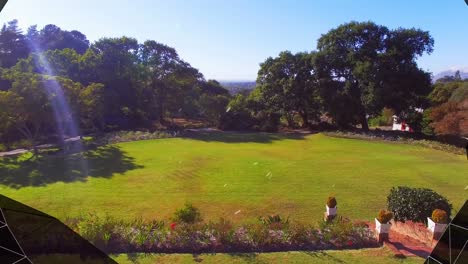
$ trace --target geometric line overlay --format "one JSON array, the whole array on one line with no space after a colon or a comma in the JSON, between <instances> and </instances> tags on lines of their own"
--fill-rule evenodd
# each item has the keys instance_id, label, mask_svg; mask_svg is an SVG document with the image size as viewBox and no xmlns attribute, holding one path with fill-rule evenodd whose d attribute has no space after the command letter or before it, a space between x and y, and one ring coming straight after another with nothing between
<instances>
[{"instance_id":1,"label":"geometric line overlay","mask_svg":"<svg viewBox=\"0 0 468 264\"><path fill-rule=\"evenodd\" d=\"M424 263L428 264L459 264L468 263L468 199L458 213L449 224L435 247Z\"/></svg>"},{"instance_id":2,"label":"geometric line overlay","mask_svg":"<svg viewBox=\"0 0 468 264\"><path fill-rule=\"evenodd\" d=\"M80 263L113 264L117 263L101 250L82 237L66 225L59 220L49 215L0 194L0 264L6 263L25 264L36 263L34 264L65 263Z\"/></svg>"},{"instance_id":3,"label":"geometric line overlay","mask_svg":"<svg viewBox=\"0 0 468 264\"><path fill-rule=\"evenodd\" d=\"M2 208L0 208L0 263L9 263L13 264L20 263L32 263L32 261L27 257L14 235L9 228L4 215Z\"/></svg>"}]
</instances>

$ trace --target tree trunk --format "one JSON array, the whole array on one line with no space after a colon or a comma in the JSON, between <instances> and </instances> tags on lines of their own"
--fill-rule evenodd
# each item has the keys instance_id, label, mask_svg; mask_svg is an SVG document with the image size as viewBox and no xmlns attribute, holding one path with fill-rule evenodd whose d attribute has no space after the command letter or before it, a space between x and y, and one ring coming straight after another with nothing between
<instances>
[{"instance_id":1,"label":"tree trunk","mask_svg":"<svg viewBox=\"0 0 468 264\"><path fill-rule=\"evenodd\" d=\"M288 125L288 127L293 128L295 127L293 115L287 112L286 114L285 114Z\"/></svg>"},{"instance_id":2,"label":"tree trunk","mask_svg":"<svg viewBox=\"0 0 468 264\"><path fill-rule=\"evenodd\" d=\"M164 108L164 104L166 99L165 94L165 89L164 84L160 84L159 89L157 96L158 100L158 118L160 123L163 124L165 123L164 117L164 113L165 109Z\"/></svg>"},{"instance_id":3,"label":"tree trunk","mask_svg":"<svg viewBox=\"0 0 468 264\"><path fill-rule=\"evenodd\" d=\"M161 103L158 107L158 119L161 124L165 123L164 122L164 118L163 111L164 111L162 106Z\"/></svg>"},{"instance_id":4,"label":"tree trunk","mask_svg":"<svg viewBox=\"0 0 468 264\"><path fill-rule=\"evenodd\" d=\"M305 128L309 126L309 124L308 115L306 111L300 111L300 114L302 118L303 122L302 127Z\"/></svg>"},{"instance_id":5,"label":"tree trunk","mask_svg":"<svg viewBox=\"0 0 468 264\"><path fill-rule=\"evenodd\" d=\"M361 121L360 119L361 126L364 131L369 131L368 121L367 120L366 115L365 113L361 115Z\"/></svg>"}]
</instances>

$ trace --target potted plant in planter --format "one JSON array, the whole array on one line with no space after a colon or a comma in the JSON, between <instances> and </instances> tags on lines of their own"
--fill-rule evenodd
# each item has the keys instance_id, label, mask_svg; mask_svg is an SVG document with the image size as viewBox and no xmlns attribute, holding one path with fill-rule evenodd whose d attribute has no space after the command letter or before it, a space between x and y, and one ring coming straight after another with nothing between
<instances>
[{"instance_id":1,"label":"potted plant in planter","mask_svg":"<svg viewBox=\"0 0 468 264\"><path fill-rule=\"evenodd\" d=\"M386 239L388 239L388 235L391 226L390 221L393 217L393 213L391 211L385 210L380 210L379 214L378 214L377 218L375 218L376 229L378 237L379 242L381 242Z\"/></svg>"},{"instance_id":2,"label":"potted plant in planter","mask_svg":"<svg viewBox=\"0 0 468 264\"><path fill-rule=\"evenodd\" d=\"M428 222L428 228L432 233L434 238L437 239L440 237L445 230L447 226L448 220L447 212L444 210L440 209L436 209L432 212L432 216L427 218Z\"/></svg>"},{"instance_id":3,"label":"potted plant in planter","mask_svg":"<svg viewBox=\"0 0 468 264\"><path fill-rule=\"evenodd\" d=\"M327 200L326 205L325 220L327 221L331 220L336 216L337 208L337 202L335 197L334 196L330 196Z\"/></svg>"}]
</instances>

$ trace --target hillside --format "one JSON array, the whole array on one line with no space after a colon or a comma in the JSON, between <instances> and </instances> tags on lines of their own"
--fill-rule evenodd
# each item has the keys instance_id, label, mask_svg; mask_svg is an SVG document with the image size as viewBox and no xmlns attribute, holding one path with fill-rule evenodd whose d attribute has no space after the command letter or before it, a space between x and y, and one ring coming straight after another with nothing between
<instances>
[{"instance_id":1,"label":"hillside","mask_svg":"<svg viewBox=\"0 0 468 264\"><path fill-rule=\"evenodd\" d=\"M437 81L437 80L446 76L454 76L456 71L457 70L447 70L438 73L434 75L433 80L433 81ZM460 70L460 75L462 79L467 79L468 77L468 71L466 71Z\"/></svg>"}]
</instances>

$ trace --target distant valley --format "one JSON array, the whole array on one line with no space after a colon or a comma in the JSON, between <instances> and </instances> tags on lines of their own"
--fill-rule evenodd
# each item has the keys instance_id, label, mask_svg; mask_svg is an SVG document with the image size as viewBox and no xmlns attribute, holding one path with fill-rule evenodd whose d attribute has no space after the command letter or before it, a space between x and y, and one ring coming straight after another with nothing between
<instances>
[{"instance_id":1,"label":"distant valley","mask_svg":"<svg viewBox=\"0 0 468 264\"><path fill-rule=\"evenodd\" d=\"M232 94L238 94L240 93L249 92L255 88L256 84L256 82L254 81L220 81L220 84L225 88Z\"/></svg>"}]
</instances>

